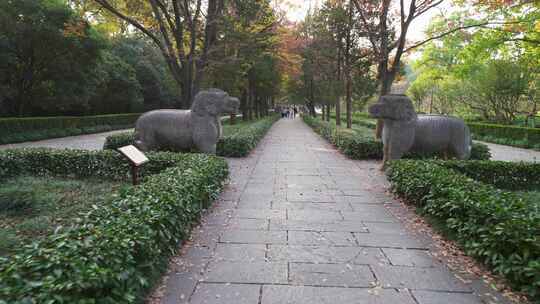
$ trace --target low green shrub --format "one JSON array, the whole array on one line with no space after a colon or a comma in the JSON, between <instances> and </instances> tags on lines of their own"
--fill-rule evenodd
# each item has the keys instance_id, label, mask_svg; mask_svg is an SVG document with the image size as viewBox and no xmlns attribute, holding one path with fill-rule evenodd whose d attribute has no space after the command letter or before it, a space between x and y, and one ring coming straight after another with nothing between
<instances>
[{"instance_id":1,"label":"low green shrub","mask_svg":"<svg viewBox=\"0 0 540 304\"><path fill-rule=\"evenodd\" d=\"M540 163L521 163L498 161L473 161L465 162L452 160L445 162L439 162L441 166L452 169L484 183L491 184L500 189L511 190L521 190L540 189Z\"/></svg>"},{"instance_id":2,"label":"low green shrub","mask_svg":"<svg viewBox=\"0 0 540 304\"><path fill-rule=\"evenodd\" d=\"M520 291L525 292L533 299L540 301L540 203L525 200L516 193L500 190L491 185L480 182L436 162L424 161L400 160L391 162L388 174L394 191L407 201L416 205L420 212L442 225L444 232L451 236L463 247L464 251L490 267L495 273L505 276L509 283ZM474 167L466 162L462 162L465 167ZM483 163L479 163L478 167L482 167ZM457 167L456 163L449 167Z\"/></svg>"},{"instance_id":3,"label":"low green shrub","mask_svg":"<svg viewBox=\"0 0 540 304\"><path fill-rule=\"evenodd\" d=\"M520 147L540 149L540 129L507 125L502 125L483 123L467 122L468 125L475 139L501 144Z\"/></svg>"},{"instance_id":4,"label":"low green shrub","mask_svg":"<svg viewBox=\"0 0 540 304\"><path fill-rule=\"evenodd\" d=\"M0 144L5 144L45 139L50 138L70 136L84 134L103 132L112 130L132 127L136 120L141 115L138 113L129 113L127 114L115 114L77 117L73 116L49 117L8 118L0 118Z\"/></svg>"},{"instance_id":5,"label":"low green shrub","mask_svg":"<svg viewBox=\"0 0 540 304\"><path fill-rule=\"evenodd\" d=\"M334 123L323 121L313 117L304 115L303 118L308 125L313 128L315 132L319 134L337 147L344 154L353 159L382 159L383 155L383 143L374 139L373 130L360 126L354 126L352 130L343 128L337 128ZM481 160L488 160L491 156L489 149L486 145L478 143L473 143L471 153L470 159ZM404 158L424 158L443 157L440 155L431 155L409 154Z\"/></svg>"},{"instance_id":6,"label":"low green shrub","mask_svg":"<svg viewBox=\"0 0 540 304\"><path fill-rule=\"evenodd\" d=\"M20 214L32 208L40 199L37 192L30 189L23 189L20 187L12 187L5 189L0 189L0 213L13 214Z\"/></svg>"},{"instance_id":7,"label":"low green shrub","mask_svg":"<svg viewBox=\"0 0 540 304\"><path fill-rule=\"evenodd\" d=\"M247 155L256 147L258 143L272 126L279 118L277 114L261 119L240 128L237 128L235 132L228 134L224 131L225 135L218 141L217 148L217 154L221 156L230 157L242 157Z\"/></svg>"},{"instance_id":8,"label":"low green shrub","mask_svg":"<svg viewBox=\"0 0 540 304\"><path fill-rule=\"evenodd\" d=\"M230 157L242 157L248 155L251 150L256 147L256 146L273 124L279 117L276 114L275 115L251 122L240 122L236 125L226 125L223 127L224 131L223 137L218 141L217 148L217 154L221 156ZM134 132L125 132L123 133L115 134L107 137L103 148L111 150L127 145L133 144L134 140Z\"/></svg>"},{"instance_id":9,"label":"low green shrub","mask_svg":"<svg viewBox=\"0 0 540 304\"><path fill-rule=\"evenodd\" d=\"M376 119L370 118L368 113L363 112L357 112L352 114L352 124L355 125L365 127L371 129L375 129L376 127ZM342 124L346 125L346 115L342 114L341 118ZM335 114L333 111L330 116L330 118L335 120Z\"/></svg>"},{"instance_id":10,"label":"low green shrub","mask_svg":"<svg viewBox=\"0 0 540 304\"><path fill-rule=\"evenodd\" d=\"M134 142L134 132L132 131L126 131L128 132L124 132L111 135L107 136L103 147L104 150L115 150L121 147L128 145L132 145Z\"/></svg>"},{"instance_id":11,"label":"low green shrub","mask_svg":"<svg viewBox=\"0 0 540 304\"><path fill-rule=\"evenodd\" d=\"M169 258L176 249L180 241L188 237L191 226L198 218L202 210L217 196L228 173L226 162L221 158L200 154L163 153L148 153L150 162L145 165L142 173L144 177L141 185L124 190L114 199L104 202L86 214L82 215L79 223L73 226L59 229L52 235L19 250L8 258L0 258L0 303L124 303L141 302L144 292L165 268ZM128 171L124 161L113 151L90 152L86 151L58 151L42 149L35 149L0 151L0 177L6 178L25 173L41 175L52 175L85 177L91 175L106 178L124 178Z\"/></svg>"}]
</instances>

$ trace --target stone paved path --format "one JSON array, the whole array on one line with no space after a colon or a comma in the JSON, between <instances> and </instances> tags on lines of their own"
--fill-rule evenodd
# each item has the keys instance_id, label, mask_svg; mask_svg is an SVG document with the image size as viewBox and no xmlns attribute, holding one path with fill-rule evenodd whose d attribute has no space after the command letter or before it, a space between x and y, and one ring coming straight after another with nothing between
<instances>
[{"instance_id":1,"label":"stone paved path","mask_svg":"<svg viewBox=\"0 0 540 304\"><path fill-rule=\"evenodd\" d=\"M119 130L107 132L74 136L36 141L30 142L26 142L14 144L0 145L0 149L23 148L28 148L45 147L59 149L72 149L95 150L101 150L105 141L107 136L128 131L131 129Z\"/></svg>"},{"instance_id":2,"label":"stone paved path","mask_svg":"<svg viewBox=\"0 0 540 304\"><path fill-rule=\"evenodd\" d=\"M298 119L278 121L255 151L247 159L230 159L231 182L214 209L204 219L200 227L194 231L193 238L183 249L183 254L175 259L165 285L161 302L167 304L187 303L194 304L326 304L331 303L358 304L471 304L486 303L473 293L472 287L457 278L443 265L428 254L429 242L415 237L389 211L395 204L385 190L386 180L378 170L379 163L347 160Z\"/></svg>"},{"instance_id":3,"label":"stone paved path","mask_svg":"<svg viewBox=\"0 0 540 304\"><path fill-rule=\"evenodd\" d=\"M530 149L526 149L509 146L496 144L493 143L481 142L489 147L492 155L492 160L512 161L517 162L517 161L536 162L540 162L540 151Z\"/></svg>"}]
</instances>

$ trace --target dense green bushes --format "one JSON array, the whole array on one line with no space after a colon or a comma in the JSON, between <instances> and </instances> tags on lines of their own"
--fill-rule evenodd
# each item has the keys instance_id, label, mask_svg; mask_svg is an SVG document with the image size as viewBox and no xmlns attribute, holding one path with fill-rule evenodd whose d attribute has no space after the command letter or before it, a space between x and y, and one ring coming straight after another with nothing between
<instances>
[{"instance_id":1,"label":"dense green bushes","mask_svg":"<svg viewBox=\"0 0 540 304\"><path fill-rule=\"evenodd\" d=\"M404 160L391 162L389 173L389 178L396 193L408 201L417 205L420 211L442 225L443 231L458 241L467 254L475 257L492 268L494 272L505 276L514 287L529 294L534 300L540 300L540 203L536 201L528 201L516 193L500 190L491 185L474 180L451 169L456 168L487 181L515 164L499 162L472 162L450 163L447 168L436 162ZM507 180L524 165L516 164L516 169L506 172L504 180ZM488 173L486 177L481 176L490 170L500 173ZM476 167L480 171L473 173ZM540 176L536 175L537 181Z\"/></svg>"},{"instance_id":2,"label":"dense green bushes","mask_svg":"<svg viewBox=\"0 0 540 304\"><path fill-rule=\"evenodd\" d=\"M515 126L481 123L467 122L468 125L475 139L501 144L520 147L540 149L540 128L531 128Z\"/></svg>"},{"instance_id":3,"label":"dense green bushes","mask_svg":"<svg viewBox=\"0 0 540 304\"><path fill-rule=\"evenodd\" d=\"M8 259L0 259L0 303L128 303L140 301L144 292L164 269L170 256L176 249L179 242L187 238L192 224L197 220L201 212L218 193L227 174L227 165L223 159L200 154L148 153L150 160L144 167L142 184L121 192L113 200L104 202L87 214L81 215L80 223L72 227L60 228L55 233L32 245L22 248ZM0 177L6 178L20 174L87 176L91 175L106 178L124 178L128 171L124 161L115 152L61 151L38 149L34 150L12 150L0 152Z\"/></svg>"},{"instance_id":4,"label":"dense green bushes","mask_svg":"<svg viewBox=\"0 0 540 304\"><path fill-rule=\"evenodd\" d=\"M248 155L252 149L256 147L258 143L264 136L271 127L275 121L277 121L280 117L276 115L272 115L272 116L259 120L237 129L229 134L225 131L225 135L218 141L217 148L217 154L221 156L230 157L242 157Z\"/></svg>"},{"instance_id":5,"label":"dense green bushes","mask_svg":"<svg viewBox=\"0 0 540 304\"><path fill-rule=\"evenodd\" d=\"M117 114L90 116L72 117L68 116L56 117L7 118L0 118L0 144L4 144L28 141L59 137L101 132L112 130L132 127L136 120L141 114Z\"/></svg>"},{"instance_id":6,"label":"dense green bushes","mask_svg":"<svg viewBox=\"0 0 540 304\"><path fill-rule=\"evenodd\" d=\"M126 131L128 132L119 133L107 136L103 147L104 150L114 150L127 145L132 145L134 142L134 132L132 131Z\"/></svg>"},{"instance_id":7,"label":"dense green bushes","mask_svg":"<svg viewBox=\"0 0 540 304\"><path fill-rule=\"evenodd\" d=\"M221 156L230 157L239 157L246 156L258 143L278 118L278 116L274 115L263 119L251 122L240 122L236 125L224 125L224 136L218 141L217 148L217 154ZM131 144L134 142L133 132L125 132L108 136L104 145L104 149L116 149L123 146Z\"/></svg>"},{"instance_id":8,"label":"dense green bushes","mask_svg":"<svg viewBox=\"0 0 540 304\"><path fill-rule=\"evenodd\" d=\"M519 163L499 161L475 161L471 162L453 161L447 161L438 163L442 166L453 169L474 179L486 183L491 184L501 189L512 190L524 190L535 189L540 190L540 163Z\"/></svg>"},{"instance_id":9,"label":"dense green bushes","mask_svg":"<svg viewBox=\"0 0 540 304\"><path fill-rule=\"evenodd\" d=\"M318 133L334 145L347 156L353 159L382 159L382 151L383 147L382 142L374 139L372 130L364 127L359 127L355 126L352 130L341 128L337 128L333 123L324 121L313 117L304 115L304 121ZM482 144L473 143L471 154L471 159L484 160L491 158L488 147ZM433 157L433 155L408 154L405 158L426 158Z\"/></svg>"}]
</instances>

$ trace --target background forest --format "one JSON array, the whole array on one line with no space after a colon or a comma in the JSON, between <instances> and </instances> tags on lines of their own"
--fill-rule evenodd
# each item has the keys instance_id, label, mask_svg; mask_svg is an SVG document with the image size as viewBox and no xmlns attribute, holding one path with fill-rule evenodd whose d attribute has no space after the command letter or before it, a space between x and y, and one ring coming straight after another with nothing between
<instances>
[{"instance_id":1,"label":"background forest","mask_svg":"<svg viewBox=\"0 0 540 304\"><path fill-rule=\"evenodd\" d=\"M322 111L326 120L335 115L337 124L341 124L343 112L349 128L352 123L352 113L361 111L379 95L391 92L406 92L414 101L419 112L459 115L467 119L534 126L538 107L540 79L540 4L532 1L483 0L446 2L429 0L406 3L364 0L327 0L305 12L305 18L297 22L289 21L282 5L266 0L226 0L182 1L140 0L9 0L0 2L0 116L10 117L102 114L140 112L157 108L188 108L194 95L203 87L219 87L240 98L245 119L260 115L280 104L304 104L309 112ZM421 42L409 37L416 21L440 7L448 8L434 15Z\"/></svg>"},{"instance_id":2,"label":"background forest","mask_svg":"<svg viewBox=\"0 0 540 304\"><path fill-rule=\"evenodd\" d=\"M106 1L80 0L8 0L0 2L0 116L34 116L79 115L137 112L158 108L188 108L193 94L201 87L219 87L228 91L231 95L242 96L243 111L250 116L263 103L266 108L279 89L280 77L277 48L279 27L276 14L267 1L240 0L215 3L213 8L206 3L185 3L186 7L179 7L177 15L171 18L166 11L154 11L150 4L157 1L114 1L115 11L108 11ZM167 29L158 26L163 13L170 17ZM124 12L130 15L129 20L137 20L136 25L116 16ZM174 48L170 40L177 39ZM140 32L139 27L149 28Z\"/></svg>"}]
</instances>

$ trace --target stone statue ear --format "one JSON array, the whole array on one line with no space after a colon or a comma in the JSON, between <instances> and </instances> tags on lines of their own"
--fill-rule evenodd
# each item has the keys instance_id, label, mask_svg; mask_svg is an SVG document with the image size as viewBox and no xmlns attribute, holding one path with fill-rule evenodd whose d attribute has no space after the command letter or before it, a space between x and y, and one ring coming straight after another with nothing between
<instances>
[{"instance_id":1,"label":"stone statue ear","mask_svg":"<svg viewBox=\"0 0 540 304\"><path fill-rule=\"evenodd\" d=\"M398 120L407 121L413 120L416 116L416 113L414 109L411 104L406 103L408 102L403 102L399 108L400 111L396 114L398 114Z\"/></svg>"}]
</instances>

